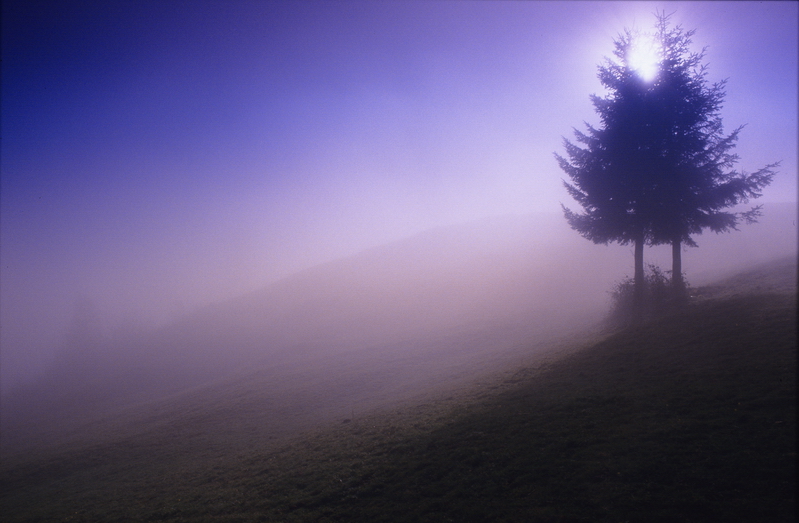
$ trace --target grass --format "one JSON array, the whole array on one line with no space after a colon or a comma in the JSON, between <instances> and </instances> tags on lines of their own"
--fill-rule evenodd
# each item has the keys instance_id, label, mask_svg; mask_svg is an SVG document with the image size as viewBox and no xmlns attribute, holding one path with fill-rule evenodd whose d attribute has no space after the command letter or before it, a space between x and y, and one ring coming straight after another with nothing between
<instances>
[{"instance_id":1,"label":"grass","mask_svg":"<svg viewBox=\"0 0 799 523\"><path fill-rule=\"evenodd\" d=\"M790 292L717 292L693 303L687 310L634 329L616 332L548 363L522 368L467 393L329 424L285 439L242 447L197 429L189 420L129 436L122 434L91 443L46 450L4 466L0 478L0 512L4 521L286 521L410 522L549 521L794 521L796 516L796 284Z\"/></svg>"}]
</instances>

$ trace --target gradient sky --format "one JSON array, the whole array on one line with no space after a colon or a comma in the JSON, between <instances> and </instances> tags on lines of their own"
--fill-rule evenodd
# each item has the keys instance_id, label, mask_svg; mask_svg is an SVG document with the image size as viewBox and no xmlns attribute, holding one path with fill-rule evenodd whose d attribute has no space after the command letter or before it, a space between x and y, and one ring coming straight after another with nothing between
<instances>
[{"instance_id":1,"label":"gradient sky","mask_svg":"<svg viewBox=\"0 0 799 523\"><path fill-rule=\"evenodd\" d=\"M727 130L747 123L737 148L745 171L782 159L781 172L762 201L797 200L797 2L374 2L148 1L48 2L4 0L2 38L1 346L6 353L53 347L79 300L93 300L112 323L124 317L158 323L193 307L240 294L302 268L433 227L500 214L558 210L560 202L571 204L552 152L562 152L561 138L586 121L596 121L588 95L601 92L595 68L611 51L613 38L626 27L650 29L656 8L674 12L673 21L696 30L695 45L706 46L711 80L729 79L724 115Z\"/></svg>"}]
</instances>

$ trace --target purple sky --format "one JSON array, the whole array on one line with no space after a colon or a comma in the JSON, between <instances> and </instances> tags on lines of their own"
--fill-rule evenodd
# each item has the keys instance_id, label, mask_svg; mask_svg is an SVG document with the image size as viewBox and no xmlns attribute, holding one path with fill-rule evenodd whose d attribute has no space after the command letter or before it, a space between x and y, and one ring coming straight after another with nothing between
<instances>
[{"instance_id":1,"label":"purple sky","mask_svg":"<svg viewBox=\"0 0 799 523\"><path fill-rule=\"evenodd\" d=\"M746 123L738 148L745 171L782 159L781 173L762 201L796 201L797 192L797 2L288 2L201 1L53 2L3 1L2 52L2 302L2 347L5 354L56 345L78 299L93 299L112 320L131 315L146 323L163 321L185 310L251 290L288 273L435 226L468 221L497 214L558 211L560 202L570 203L552 152L562 152L561 137L595 117L588 95L601 92L595 68L612 50L612 39L626 27L652 28L656 8L675 12L673 21L697 30L695 44L706 47L711 80L729 79L724 115L727 130Z\"/></svg>"}]
</instances>

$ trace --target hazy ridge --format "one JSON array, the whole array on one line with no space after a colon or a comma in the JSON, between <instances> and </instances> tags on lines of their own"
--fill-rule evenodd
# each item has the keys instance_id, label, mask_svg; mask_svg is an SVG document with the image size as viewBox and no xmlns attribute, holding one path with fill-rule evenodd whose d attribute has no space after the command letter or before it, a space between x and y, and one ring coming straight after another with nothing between
<instances>
[{"instance_id":1,"label":"hazy ridge","mask_svg":"<svg viewBox=\"0 0 799 523\"><path fill-rule=\"evenodd\" d=\"M251 294L201 310L154 332L137 334L86 349L67 351L42 380L2 395L3 449L63 439L66 432L80 438L82 424L112 413L117 409L179 394L202 394L202 387L218 382L245 380L256 370L269 379L270 389L297 423L304 426L412 397L431 387L457 382L515 362L561 338L568 338L597 323L606 311L609 286L622 277L632 258L627 248L595 246L575 236L558 214L499 217L463 226L445 227L299 273ZM685 264L690 274L721 276L776 255L796 258L795 204L768 207L761 223L728 235L698 237L700 248L686 251ZM668 261L652 250L647 261Z\"/></svg>"},{"instance_id":2,"label":"hazy ridge","mask_svg":"<svg viewBox=\"0 0 799 523\"><path fill-rule=\"evenodd\" d=\"M347 366L346 360L327 359L317 367L283 367L272 374L257 369L157 402L129 409L85 427L73 440L4 459L0 483L0 505L14 522L38 515L51 521L76 514L89 519L127 518L165 521L269 518L290 521L341 519L352 521L433 521L452 516L465 521L528 521L530 517L546 520L611 521L633 517L667 521L792 521L795 516L795 473L796 257L782 257L701 289L690 309L642 327L557 346L537 353L528 346L526 359L475 382L478 373L474 361L464 368L471 380L450 380L440 395L409 396L404 405L377 412L362 404L352 411L328 410L325 423L319 405L331 408L330 393L348 391L351 406L360 394L384 391L396 399L398 390L382 389L390 375ZM409 377L400 365L389 369Z\"/></svg>"}]
</instances>

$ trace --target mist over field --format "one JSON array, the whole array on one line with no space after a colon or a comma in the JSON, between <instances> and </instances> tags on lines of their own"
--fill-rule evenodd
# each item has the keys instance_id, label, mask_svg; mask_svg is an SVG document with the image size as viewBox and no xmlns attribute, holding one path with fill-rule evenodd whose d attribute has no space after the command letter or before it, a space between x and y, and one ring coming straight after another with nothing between
<instances>
[{"instance_id":1,"label":"mist over field","mask_svg":"<svg viewBox=\"0 0 799 523\"><path fill-rule=\"evenodd\" d=\"M799 2L752 2L255 0L127 1L6 0L2 2L0 185L0 519L11 521L592 521L796 521L796 320L799 200ZM597 245L588 239L632 240L630 245ZM687 287L668 274L680 262ZM736 223L740 229L717 235L708 231ZM641 250L654 276L642 278Z\"/></svg>"},{"instance_id":2,"label":"mist over field","mask_svg":"<svg viewBox=\"0 0 799 523\"><path fill-rule=\"evenodd\" d=\"M474 380L530 355L537 349L600 327L609 307L608 290L631 272L632 256L630 247L592 245L573 233L559 214L540 213L523 216L504 216L456 226L443 227L302 271L251 293L193 311L158 328L111 330L102 324L100 307L88 300L77 305L73 321L52 361L4 391L2 406L5 449L34 441L48 441L117 409L222 382L247 384L292 413L287 419L302 418L304 424L351 416L350 409L368 410ZM699 248L684 250L689 283L700 285L759 263L796 255L796 204L770 204L760 222L732 234L699 236ZM646 261L669 269L670 249L647 249Z\"/></svg>"},{"instance_id":3,"label":"mist over field","mask_svg":"<svg viewBox=\"0 0 799 523\"><path fill-rule=\"evenodd\" d=\"M573 205L554 155L581 122L596 122L590 95L600 92L596 66L613 51L613 39L625 28L650 28L660 4L645 2L196 2L190 11L178 3L49 2L3 1L0 228L0 413L2 449L61 439L105 416L123 418L141 405L160 405L161 416L177 415L191 396L216 401L208 390L224 391L255 418L292 419L297 427L343 417L472 380L597 326L608 312L608 290L633 272L632 247L594 245L568 228L559 204ZM698 286L755 264L796 255L797 136L797 3L677 2L672 22L696 30L693 47L708 47L709 81L729 80L722 118L728 132L745 124L736 148L743 172L779 161L778 175L755 204L764 203L761 222L729 234L697 236L698 249L684 249L683 266L688 282ZM645 261L670 269L669 247L646 249Z\"/></svg>"}]
</instances>

